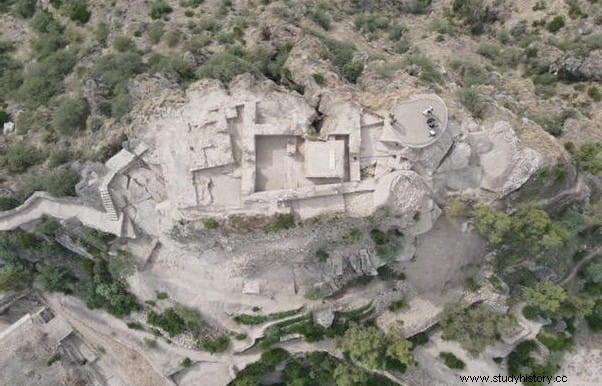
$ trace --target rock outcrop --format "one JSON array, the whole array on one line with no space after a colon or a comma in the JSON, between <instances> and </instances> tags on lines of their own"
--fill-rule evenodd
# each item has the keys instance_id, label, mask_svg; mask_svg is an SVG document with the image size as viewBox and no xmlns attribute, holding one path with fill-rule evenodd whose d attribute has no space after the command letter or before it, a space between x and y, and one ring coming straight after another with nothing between
<instances>
[{"instance_id":1,"label":"rock outcrop","mask_svg":"<svg viewBox=\"0 0 602 386\"><path fill-rule=\"evenodd\" d=\"M598 49L590 52L588 56L580 57L569 55L562 58L556 63L556 69L558 76L562 79L575 82L584 81L602 81L602 50Z\"/></svg>"}]
</instances>

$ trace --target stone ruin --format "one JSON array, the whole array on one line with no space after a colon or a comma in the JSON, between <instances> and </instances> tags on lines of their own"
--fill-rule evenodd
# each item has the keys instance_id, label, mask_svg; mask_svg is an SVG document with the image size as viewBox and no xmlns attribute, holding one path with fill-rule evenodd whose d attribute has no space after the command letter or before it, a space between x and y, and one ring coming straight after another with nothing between
<instances>
[{"instance_id":1,"label":"stone ruin","mask_svg":"<svg viewBox=\"0 0 602 386\"><path fill-rule=\"evenodd\" d=\"M409 100L391 102L388 107L376 111L366 108L350 96L328 93L323 95L315 109L303 97L267 81L258 81L246 74L235 79L227 88L217 80L204 80L190 86L182 102L156 108L136 121L136 128L122 150L103 165L84 165L80 170L85 179L78 185L78 200L52 200L40 194L19 208L0 214L0 229L10 229L37 216L76 217L85 225L127 237L135 237L135 225L152 236L164 233L177 221L236 215L269 216L280 213L293 213L301 219L335 213L353 217L368 216L381 209L394 216L398 225L416 235L428 231L441 212L436 202L446 201L450 196L468 196L478 201L498 199L521 187L540 166L540 155L532 149L523 148L509 123L502 120L489 127L464 128L449 119L446 104L436 94L417 95Z\"/></svg>"},{"instance_id":2,"label":"stone ruin","mask_svg":"<svg viewBox=\"0 0 602 386\"><path fill-rule=\"evenodd\" d=\"M175 218L194 219L232 214L272 214L293 212L303 219L327 213L343 213L349 216L367 216L383 205L397 212L400 199L394 197L402 181L423 181L412 169L413 150L420 152L443 138L445 154L452 142L447 133L447 109L443 101L435 95L419 95L410 101L400 102L387 111L370 111L353 100L334 99L321 105L322 113L311 107L301 96L284 91L267 82L255 84L248 78L241 77L227 88L217 81L203 81L189 88L186 103L176 108L167 109L148 120L147 125L135 135L151 147L141 158L164 181L168 203L163 206ZM427 183L420 183L412 186L402 206L414 215L416 211L431 212L435 206Z\"/></svg>"}]
</instances>

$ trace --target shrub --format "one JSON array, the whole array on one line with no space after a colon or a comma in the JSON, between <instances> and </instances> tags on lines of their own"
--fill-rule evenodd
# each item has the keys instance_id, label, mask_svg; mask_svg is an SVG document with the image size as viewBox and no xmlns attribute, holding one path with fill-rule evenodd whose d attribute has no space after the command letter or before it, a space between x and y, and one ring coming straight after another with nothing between
<instances>
[{"instance_id":1,"label":"shrub","mask_svg":"<svg viewBox=\"0 0 602 386\"><path fill-rule=\"evenodd\" d=\"M584 172L597 176L602 175L602 143L598 142L591 142L583 144L577 151L572 152L573 157L580 169Z\"/></svg>"},{"instance_id":2,"label":"shrub","mask_svg":"<svg viewBox=\"0 0 602 386\"><path fill-rule=\"evenodd\" d=\"M0 110L0 124L2 124L11 120L11 118L10 114L3 110Z\"/></svg>"},{"instance_id":3,"label":"shrub","mask_svg":"<svg viewBox=\"0 0 602 386\"><path fill-rule=\"evenodd\" d=\"M155 53L149 60L148 64L150 65L153 71L162 72L171 79L174 79L179 82L189 81L195 79L195 73L192 66L179 56L166 57Z\"/></svg>"},{"instance_id":4,"label":"shrub","mask_svg":"<svg viewBox=\"0 0 602 386\"><path fill-rule=\"evenodd\" d=\"M486 27L494 23L498 18L497 11L493 8L486 5L484 0L454 0L452 6L453 12L461 18L472 34L479 35L486 31Z\"/></svg>"},{"instance_id":5,"label":"shrub","mask_svg":"<svg viewBox=\"0 0 602 386\"><path fill-rule=\"evenodd\" d=\"M500 48L498 45L491 43L484 43L479 46L477 50L477 53L489 59L494 60L500 55Z\"/></svg>"},{"instance_id":6,"label":"shrub","mask_svg":"<svg viewBox=\"0 0 602 386\"><path fill-rule=\"evenodd\" d=\"M15 208L20 205L20 201L13 197L0 197L0 209L1 211L8 210Z\"/></svg>"},{"instance_id":7,"label":"shrub","mask_svg":"<svg viewBox=\"0 0 602 386\"><path fill-rule=\"evenodd\" d=\"M157 292L156 297L159 300L164 300L169 298L169 295L165 292Z\"/></svg>"},{"instance_id":8,"label":"shrub","mask_svg":"<svg viewBox=\"0 0 602 386\"><path fill-rule=\"evenodd\" d=\"M388 36L389 40L395 42L399 41L402 37L404 32L405 32L405 28L402 25L398 24L394 24L389 27L388 32Z\"/></svg>"},{"instance_id":9,"label":"shrub","mask_svg":"<svg viewBox=\"0 0 602 386\"><path fill-rule=\"evenodd\" d=\"M106 307L107 311L112 314L119 317L128 315L132 312L139 309L140 307L135 296L128 291L126 286L123 283L115 281L109 281L99 284L94 290L94 294L96 297L86 299L87 305L92 308L95 306L102 306Z\"/></svg>"},{"instance_id":10,"label":"shrub","mask_svg":"<svg viewBox=\"0 0 602 386\"><path fill-rule=\"evenodd\" d=\"M71 20L75 21L82 24L86 24L89 20L91 16L91 12L88 8L88 4L87 0L71 0L64 3L63 9Z\"/></svg>"},{"instance_id":11,"label":"shrub","mask_svg":"<svg viewBox=\"0 0 602 386\"><path fill-rule=\"evenodd\" d=\"M51 68L40 63L33 64L24 74L23 82L17 91L16 99L24 103L29 108L34 109L41 105L47 104L50 99L62 89L62 77Z\"/></svg>"},{"instance_id":12,"label":"shrub","mask_svg":"<svg viewBox=\"0 0 602 386\"><path fill-rule=\"evenodd\" d=\"M76 97L74 98L66 98L62 100L57 108L52 115L52 125L55 130L64 135L70 135L78 131L84 130L86 126L86 121L90 112L90 108L87 99L83 97Z\"/></svg>"},{"instance_id":13,"label":"shrub","mask_svg":"<svg viewBox=\"0 0 602 386\"><path fill-rule=\"evenodd\" d=\"M306 289L304 296L308 299L311 300L318 300L323 298L328 294L322 288L318 287L313 287Z\"/></svg>"},{"instance_id":14,"label":"shrub","mask_svg":"<svg viewBox=\"0 0 602 386\"><path fill-rule=\"evenodd\" d=\"M551 351L556 351L560 352L568 350L573 344L573 340L572 339L561 334L551 333L543 330L537 335L536 339L549 349Z\"/></svg>"},{"instance_id":15,"label":"shrub","mask_svg":"<svg viewBox=\"0 0 602 386\"><path fill-rule=\"evenodd\" d=\"M110 32L109 26L104 22L100 21L96 26L94 30L94 34L95 38L101 45L105 46Z\"/></svg>"},{"instance_id":16,"label":"shrub","mask_svg":"<svg viewBox=\"0 0 602 386\"><path fill-rule=\"evenodd\" d=\"M189 357L185 357L181 362L182 367L186 368L191 367L193 363L192 361Z\"/></svg>"},{"instance_id":17,"label":"shrub","mask_svg":"<svg viewBox=\"0 0 602 386\"><path fill-rule=\"evenodd\" d=\"M61 359L61 357L60 353L56 352L58 353L54 353L47 361L47 366L49 367L53 365L53 364Z\"/></svg>"},{"instance_id":18,"label":"shrub","mask_svg":"<svg viewBox=\"0 0 602 386\"><path fill-rule=\"evenodd\" d=\"M206 338L201 341L201 348L206 351L212 353L218 353L226 351L230 343L230 339L226 336L221 336L213 339Z\"/></svg>"},{"instance_id":19,"label":"shrub","mask_svg":"<svg viewBox=\"0 0 602 386\"><path fill-rule=\"evenodd\" d=\"M29 18L33 16L35 12L37 0L17 0L12 7L12 11L17 14L24 18Z\"/></svg>"},{"instance_id":20,"label":"shrub","mask_svg":"<svg viewBox=\"0 0 602 386\"><path fill-rule=\"evenodd\" d=\"M465 363L460 359L456 357L453 353L449 352L440 352L439 357L445 361L443 362L447 365L446 366L452 369L460 369L460 370L465 368Z\"/></svg>"},{"instance_id":21,"label":"shrub","mask_svg":"<svg viewBox=\"0 0 602 386\"><path fill-rule=\"evenodd\" d=\"M164 23L160 21L154 21L150 26L148 31L148 35L150 40L152 44L158 44L160 41L162 37L165 32L164 27Z\"/></svg>"},{"instance_id":22,"label":"shrub","mask_svg":"<svg viewBox=\"0 0 602 386\"><path fill-rule=\"evenodd\" d=\"M393 47L393 51L400 54L406 53L410 49L410 45L408 41L406 39L402 39L396 43L395 44Z\"/></svg>"},{"instance_id":23,"label":"shrub","mask_svg":"<svg viewBox=\"0 0 602 386\"><path fill-rule=\"evenodd\" d=\"M296 224L295 223L294 214L278 214L273 224L267 229L271 232L277 232L294 228Z\"/></svg>"},{"instance_id":24,"label":"shrub","mask_svg":"<svg viewBox=\"0 0 602 386\"><path fill-rule=\"evenodd\" d=\"M0 247L0 256L2 259L4 264L0 268L0 292L11 291L19 291L30 287L33 280L33 272L15 256L3 247Z\"/></svg>"},{"instance_id":25,"label":"shrub","mask_svg":"<svg viewBox=\"0 0 602 386\"><path fill-rule=\"evenodd\" d=\"M46 34L51 33L56 33L61 34L64 30L64 26L59 23L50 12L43 10L38 10L30 21L30 25L33 30L38 33L42 33Z\"/></svg>"},{"instance_id":26,"label":"shrub","mask_svg":"<svg viewBox=\"0 0 602 386\"><path fill-rule=\"evenodd\" d=\"M227 52L225 52L214 55L196 70L196 75L200 78L209 78L218 79L224 83L228 83L236 76L248 72L253 73L257 73L257 69L250 63L244 59Z\"/></svg>"},{"instance_id":27,"label":"shrub","mask_svg":"<svg viewBox=\"0 0 602 386\"><path fill-rule=\"evenodd\" d=\"M79 174L69 168L61 168L51 172L51 173L46 176L45 186L45 190L52 195L56 197L67 196L75 196L75 185L79 180Z\"/></svg>"},{"instance_id":28,"label":"shrub","mask_svg":"<svg viewBox=\"0 0 602 386\"><path fill-rule=\"evenodd\" d=\"M392 312L396 312L408 307L406 306L408 306L404 299L400 300L399 300L392 303L388 306L388 310Z\"/></svg>"},{"instance_id":29,"label":"shrub","mask_svg":"<svg viewBox=\"0 0 602 386\"><path fill-rule=\"evenodd\" d=\"M436 67L436 66L429 58L425 56L420 54L415 54L417 55L412 55L407 58L407 65L414 65L420 68L419 78L425 82L432 84L443 84L443 76Z\"/></svg>"},{"instance_id":30,"label":"shrub","mask_svg":"<svg viewBox=\"0 0 602 386\"><path fill-rule=\"evenodd\" d=\"M313 73L312 76L313 79L318 85L323 86L326 84L326 80L323 74L319 73Z\"/></svg>"},{"instance_id":31,"label":"shrub","mask_svg":"<svg viewBox=\"0 0 602 386\"><path fill-rule=\"evenodd\" d=\"M461 200L457 199L453 201L445 208L445 213L450 217L454 218L457 217L461 217L467 214L467 207Z\"/></svg>"},{"instance_id":32,"label":"shrub","mask_svg":"<svg viewBox=\"0 0 602 386\"><path fill-rule=\"evenodd\" d=\"M462 104L477 118L481 118L486 108L486 104L483 100L479 93L472 87L462 89L459 93L459 97Z\"/></svg>"},{"instance_id":33,"label":"shrub","mask_svg":"<svg viewBox=\"0 0 602 386\"><path fill-rule=\"evenodd\" d=\"M136 46L134 42L130 37L126 36L118 36L113 42L113 46L117 51L122 52L134 51L136 50Z\"/></svg>"},{"instance_id":34,"label":"shrub","mask_svg":"<svg viewBox=\"0 0 602 386\"><path fill-rule=\"evenodd\" d=\"M168 31L164 36L164 39L168 47L174 47L180 42L181 34L178 30L170 30L172 31Z\"/></svg>"},{"instance_id":35,"label":"shrub","mask_svg":"<svg viewBox=\"0 0 602 386\"><path fill-rule=\"evenodd\" d=\"M201 315L197 310L181 306L167 308L164 312L159 314L154 311L150 311L147 317L147 322L152 325L159 327L166 331L171 337L186 333L190 333L196 338L200 332L203 323Z\"/></svg>"},{"instance_id":36,"label":"shrub","mask_svg":"<svg viewBox=\"0 0 602 386\"><path fill-rule=\"evenodd\" d=\"M112 90L122 91L126 89L127 82L130 78L143 71L144 67L140 54L133 52L125 52L123 53L109 54L100 58L92 70L92 75L99 77L108 83Z\"/></svg>"},{"instance_id":37,"label":"shrub","mask_svg":"<svg viewBox=\"0 0 602 386\"><path fill-rule=\"evenodd\" d=\"M596 102L598 102L602 100L602 94L596 86L592 86L587 90L587 94L590 98Z\"/></svg>"},{"instance_id":38,"label":"shrub","mask_svg":"<svg viewBox=\"0 0 602 386\"><path fill-rule=\"evenodd\" d=\"M127 92L120 92L111 100L110 105L110 113L112 118L119 119L125 115L131 110L132 104L131 98Z\"/></svg>"},{"instance_id":39,"label":"shrub","mask_svg":"<svg viewBox=\"0 0 602 386\"><path fill-rule=\"evenodd\" d=\"M314 11L313 11L311 15L311 19L319 25L325 30L329 30L331 25L331 21L324 9L319 8Z\"/></svg>"},{"instance_id":40,"label":"shrub","mask_svg":"<svg viewBox=\"0 0 602 386\"><path fill-rule=\"evenodd\" d=\"M137 322L128 322L126 324L129 329L138 330L144 330L144 326L141 323Z\"/></svg>"},{"instance_id":41,"label":"shrub","mask_svg":"<svg viewBox=\"0 0 602 386\"><path fill-rule=\"evenodd\" d=\"M208 218L208 219L203 220L203 225L205 229L213 230L218 228L219 226L219 222L216 220L212 218Z\"/></svg>"},{"instance_id":42,"label":"shrub","mask_svg":"<svg viewBox=\"0 0 602 386\"><path fill-rule=\"evenodd\" d=\"M60 267L43 266L39 266L38 270L40 273L40 277L45 290L52 292L64 292L68 289L68 285L69 277L68 272L64 269Z\"/></svg>"},{"instance_id":43,"label":"shrub","mask_svg":"<svg viewBox=\"0 0 602 386\"><path fill-rule=\"evenodd\" d=\"M461 84L466 87L469 87L475 85L482 84L487 82L487 74L485 70L479 65L471 62L461 61L456 60L451 62L450 65L461 77Z\"/></svg>"},{"instance_id":44,"label":"shrub","mask_svg":"<svg viewBox=\"0 0 602 386\"><path fill-rule=\"evenodd\" d=\"M171 6L164 0L156 0L151 4L150 17L153 19L159 19L172 12L173 10Z\"/></svg>"},{"instance_id":45,"label":"shrub","mask_svg":"<svg viewBox=\"0 0 602 386\"><path fill-rule=\"evenodd\" d=\"M597 332L602 332L602 300L598 300L591 314L586 316L586 320L589 327L592 331Z\"/></svg>"},{"instance_id":46,"label":"shrub","mask_svg":"<svg viewBox=\"0 0 602 386\"><path fill-rule=\"evenodd\" d=\"M19 142L11 147L4 157L4 161L6 164L8 171L12 173L21 173L25 171L30 167L40 162L42 158L39 149L34 146L27 144L23 142Z\"/></svg>"},{"instance_id":47,"label":"shrub","mask_svg":"<svg viewBox=\"0 0 602 386\"><path fill-rule=\"evenodd\" d=\"M68 148L63 148L59 149L54 149L50 154L48 161L48 166L51 168L55 168L68 162L72 159L73 154L71 152Z\"/></svg>"},{"instance_id":48,"label":"shrub","mask_svg":"<svg viewBox=\"0 0 602 386\"><path fill-rule=\"evenodd\" d=\"M429 13L432 0L413 0L410 4L409 11L410 13L418 15L423 14Z\"/></svg>"},{"instance_id":49,"label":"shrub","mask_svg":"<svg viewBox=\"0 0 602 386\"><path fill-rule=\"evenodd\" d=\"M329 256L329 254L325 251L322 249L321 249L316 252L316 256L319 262L325 262L328 260Z\"/></svg>"},{"instance_id":50,"label":"shrub","mask_svg":"<svg viewBox=\"0 0 602 386\"><path fill-rule=\"evenodd\" d=\"M328 50L328 55L329 59L336 67L340 69L346 64L351 62L355 51L355 47L353 44L326 38L322 38L323 43L325 44Z\"/></svg>"},{"instance_id":51,"label":"shrub","mask_svg":"<svg viewBox=\"0 0 602 386\"><path fill-rule=\"evenodd\" d=\"M564 16L560 15L556 15L546 26L546 28L550 33L555 33L559 30L565 26L565 21Z\"/></svg>"},{"instance_id":52,"label":"shrub","mask_svg":"<svg viewBox=\"0 0 602 386\"><path fill-rule=\"evenodd\" d=\"M379 14L373 13L366 13L358 16L355 20L355 26L357 30L363 34L368 35L369 38L372 38L377 31L386 29L389 27L390 19L387 17Z\"/></svg>"},{"instance_id":53,"label":"shrub","mask_svg":"<svg viewBox=\"0 0 602 386\"><path fill-rule=\"evenodd\" d=\"M341 70L342 76L348 81L355 84L357 80L363 71L364 69L364 64L358 61L354 61L344 65Z\"/></svg>"},{"instance_id":54,"label":"shrub","mask_svg":"<svg viewBox=\"0 0 602 386\"><path fill-rule=\"evenodd\" d=\"M425 332L421 332L409 338L415 348L417 346L423 345L429 342L429 337L427 333Z\"/></svg>"}]
</instances>

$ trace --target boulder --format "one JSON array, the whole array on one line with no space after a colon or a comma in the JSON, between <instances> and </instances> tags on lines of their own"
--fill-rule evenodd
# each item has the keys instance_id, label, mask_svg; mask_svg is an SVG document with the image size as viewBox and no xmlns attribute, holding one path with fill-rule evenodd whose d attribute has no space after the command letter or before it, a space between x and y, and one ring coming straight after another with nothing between
<instances>
[{"instance_id":1,"label":"boulder","mask_svg":"<svg viewBox=\"0 0 602 386\"><path fill-rule=\"evenodd\" d=\"M580 81L602 81L602 50L598 49L591 52L585 57L580 57L571 55L565 56L556 62L556 70L559 78L569 81L577 82Z\"/></svg>"},{"instance_id":2,"label":"boulder","mask_svg":"<svg viewBox=\"0 0 602 386\"><path fill-rule=\"evenodd\" d=\"M471 134L471 141L473 146L479 154L482 173L481 188L498 194L502 197L521 187L539 168L541 164L541 157L538 152L522 146L511 125L505 121L498 121L491 130L477 134Z\"/></svg>"}]
</instances>

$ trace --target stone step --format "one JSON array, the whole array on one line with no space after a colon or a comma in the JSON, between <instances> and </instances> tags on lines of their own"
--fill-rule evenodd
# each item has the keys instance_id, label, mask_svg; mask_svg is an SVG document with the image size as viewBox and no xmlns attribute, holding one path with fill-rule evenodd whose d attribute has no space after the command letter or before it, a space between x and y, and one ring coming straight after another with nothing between
<instances>
[{"instance_id":1,"label":"stone step","mask_svg":"<svg viewBox=\"0 0 602 386\"><path fill-rule=\"evenodd\" d=\"M105 188L100 188L99 191L101 196L101 200L105 209L106 212L111 220L116 221L117 221L119 217L111 196L109 191Z\"/></svg>"}]
</instances>

